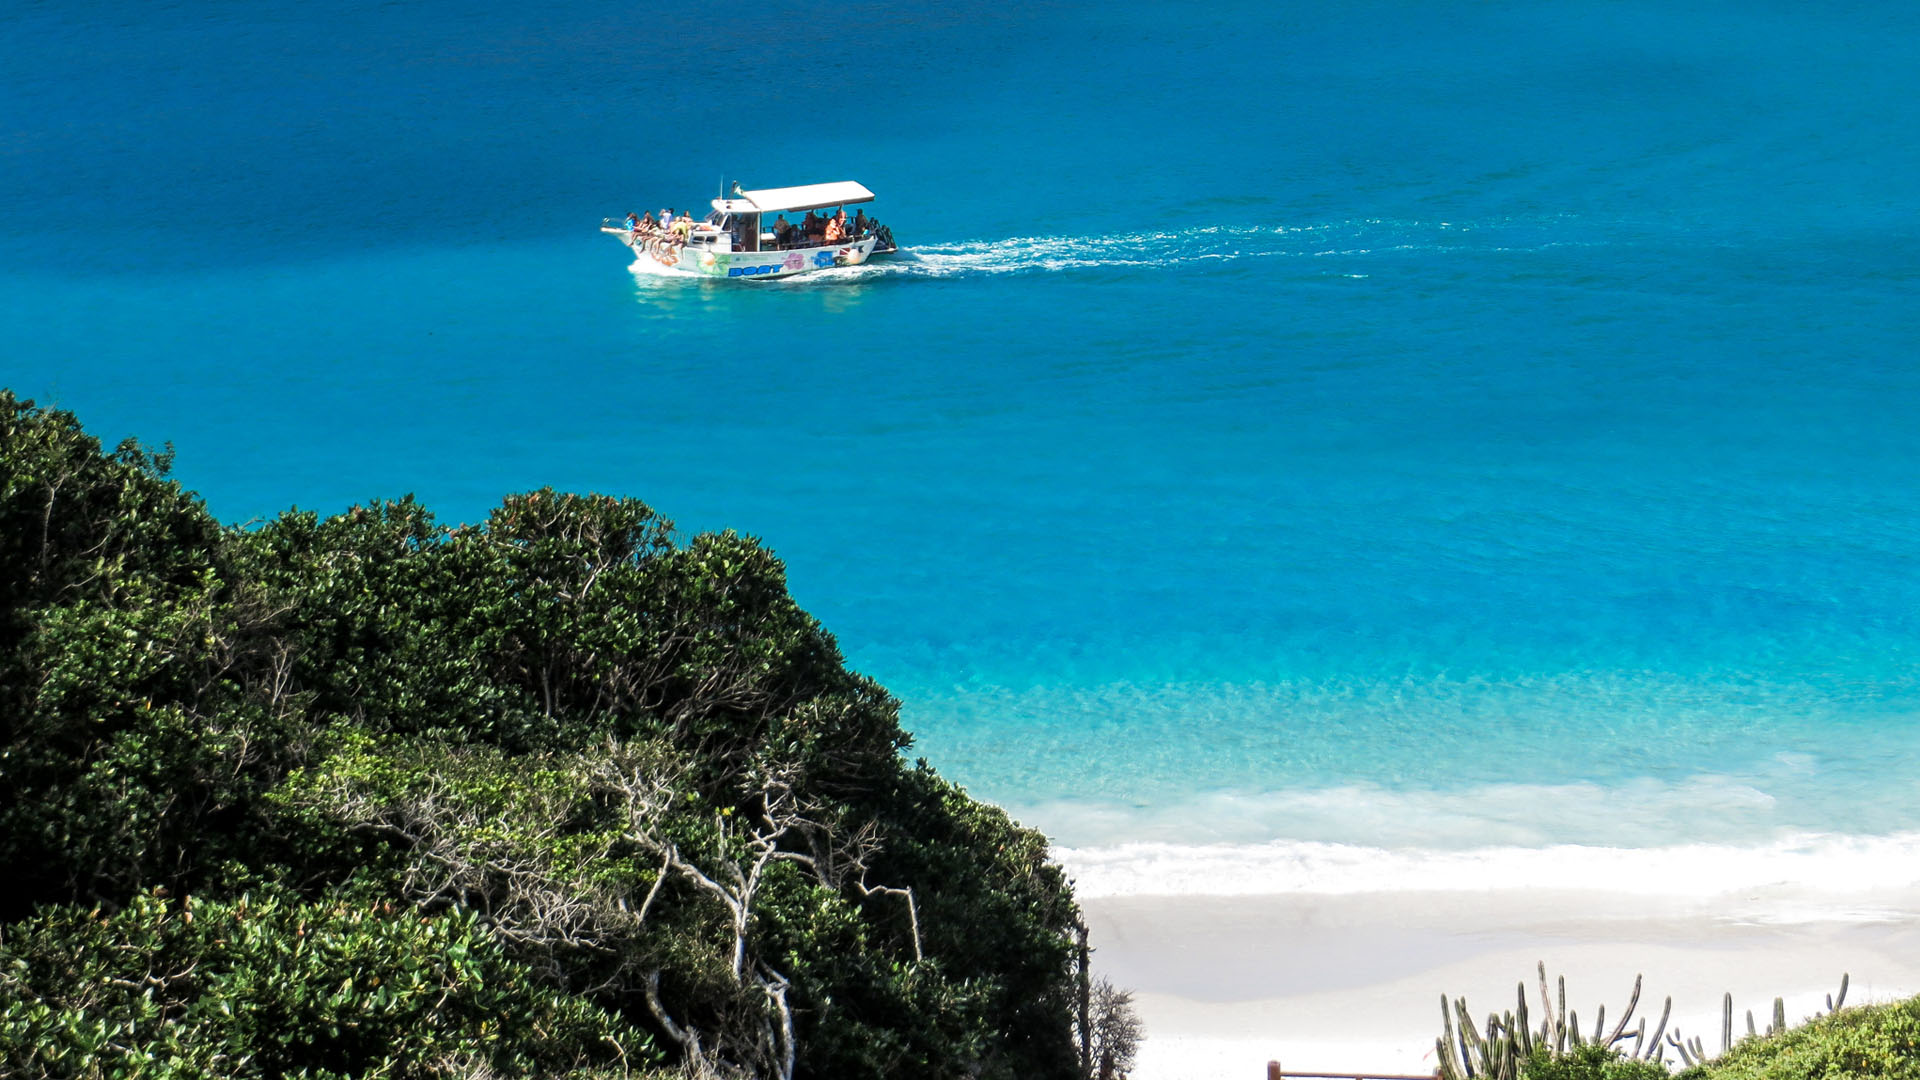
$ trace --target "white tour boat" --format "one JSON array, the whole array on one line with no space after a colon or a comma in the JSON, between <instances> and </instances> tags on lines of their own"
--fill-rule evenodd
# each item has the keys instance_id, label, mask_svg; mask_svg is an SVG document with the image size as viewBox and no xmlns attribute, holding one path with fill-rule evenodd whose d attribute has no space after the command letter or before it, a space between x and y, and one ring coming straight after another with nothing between
<instances>
[{"instance_id":1,"label":"white tour boat","mask_svg":"<svg viewBox=\"0 0 1920 1080\"><path fill-rule=\"evenodd\" d=\"M860 213L850 222L844 208L873 201L874 194L858 182L838 182L743 192L735 182L732 197L713 199L713 211L700 223L653 225L629 215L624 227L604 219L601 229L632 249L639 258L670 269L714 277L760 279L789 276L839 266L853 266L896 250L890 230ZM785 221L786 214L807 214L801 221ZM832 211L822 217L812 212Z\"/></svg>"}]
</instances>

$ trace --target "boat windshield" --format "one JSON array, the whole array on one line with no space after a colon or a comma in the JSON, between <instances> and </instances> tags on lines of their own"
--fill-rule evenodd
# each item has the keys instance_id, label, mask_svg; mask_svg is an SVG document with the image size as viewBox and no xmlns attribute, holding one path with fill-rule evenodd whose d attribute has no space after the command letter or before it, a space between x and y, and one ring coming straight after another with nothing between
<instances>
[{"instance_id":1,"label":"boat windshield","mask_svg":"<svg viewBox=\"0 0 1920 1080\"><path fill-rule=\"evenodd\" d=\"M750 213L733 213L717 210L708 215L705 222L731 235L731 248L736 251L761 251L759 215Z\"/></svg>"}]
</instances>

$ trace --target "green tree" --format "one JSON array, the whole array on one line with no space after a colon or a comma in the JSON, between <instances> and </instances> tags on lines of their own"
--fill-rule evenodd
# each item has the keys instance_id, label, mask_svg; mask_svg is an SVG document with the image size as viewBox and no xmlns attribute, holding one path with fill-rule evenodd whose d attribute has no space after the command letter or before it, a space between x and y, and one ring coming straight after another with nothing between
<instances>
[{"instance_id":1,"label":"green tree","mask_svg":"<svg viewBox=\"0 0 1920 1080\"><path fill-rule=\"evenodd\" d=\"M446 529L410 497L325 516L295 510L252 530L223 529L167 475L168 457L128 444L108 454L68 414L0 396L0 872L17 886L0 900L11 986L46 1008L6 1012L12 1046L66 1045L54 1075L201 1067L386 1075L602 1067L583 1047L563 1062L534 1045L555 1027L489 1026L479 1012L426 1015L378 996L419 958L487 945L486 984L513 978L524 995L502 1003L606 1032L638 1030L683 1063L737 1076L1066 1077L1074 1072L1073 899L1042 838L899 755L909 745L890 694L846 667L832 636L791 600L781 562L755 540L728 532L678 540L670 524L637 500L540 491L507 497L483 524ZM337 972L300 949L323 924L357 973L322 998L283 1001L272 1023L196 1012L215 986L273 996L240 973L266 972L290 986L331 986ZM158 1014L109 990L128 956L173 982L121 989L170 1002ZM434 1028L434 1057L406 1057L394 1042L410 1024ZM375 995L372 1013L355 1003L363 975ZM160 903L158 886L206 907Z\"/></svg>"},{"instance_id":2,"label":"green tree","mask_svg":"<svg viewBox=\"0 0 1920 1080\"><path fill-rule=\"evenodd\" d=\"M224 534L195 499L166 477L170 455L150 453L129 442L106 454L67 412L38 410L0 390L0 866L8 867L11 887L0 895L0 917L18 917L37 903L63 899L114 902L144 882L198 882L223 856L253 789L272 776L289 740L277 723L286 704L261 691L274 664L270 613L253 590L234 587L221 557Z\"/></svg>"}]
</instances>

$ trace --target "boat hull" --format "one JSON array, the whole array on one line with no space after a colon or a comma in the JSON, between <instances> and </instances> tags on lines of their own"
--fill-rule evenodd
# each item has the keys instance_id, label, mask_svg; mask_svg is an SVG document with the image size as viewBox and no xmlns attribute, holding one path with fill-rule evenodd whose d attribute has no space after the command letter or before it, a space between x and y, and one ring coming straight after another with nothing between
<instances>
[{"instance_id":1,"label":"boat hull","mask_svg":"<svg viewBox=\"0 0 1920 1080\"><path fill-rule=\"evenodd\" d=\"M628 230L614 227L602 227L602 232L613 236L634 251L637 257L665 269L709 277L758 280L792 276L840 266L860 265L872 256L878 238L871 236L854 242L776 251L747 252L710 250L691 244L678 247Z\"/></svg>"}]
</instances>

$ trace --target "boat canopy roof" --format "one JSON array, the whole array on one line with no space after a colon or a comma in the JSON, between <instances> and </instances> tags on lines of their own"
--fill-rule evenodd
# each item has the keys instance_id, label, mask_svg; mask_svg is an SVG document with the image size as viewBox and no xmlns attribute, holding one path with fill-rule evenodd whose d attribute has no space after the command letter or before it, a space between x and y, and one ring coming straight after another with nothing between
<instances>
[{"instance_id":1,"label":"boat canopy roof","mask_svg":"<svg viewBox=\"0 0 1920 1080\"><path fill-rule=\"evenodd\" d=\"M861 184L851 181L834 182L782 188L738 192L735 198L713 200L712 205L717 210L728 213L770 213L810 210L872 201L876 196Z\"/></svg>"}]
</instances>

